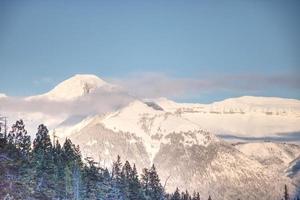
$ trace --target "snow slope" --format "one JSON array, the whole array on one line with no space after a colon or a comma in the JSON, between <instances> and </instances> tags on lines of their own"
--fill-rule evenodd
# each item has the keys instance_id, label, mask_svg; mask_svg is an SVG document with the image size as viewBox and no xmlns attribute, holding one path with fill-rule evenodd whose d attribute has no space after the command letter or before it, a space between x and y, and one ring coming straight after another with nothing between
<instances>
[{"instance_id":1,"label":"snow slope","mask_svg":"<svg viewBox=\"0 0 300 200\"><path fill-rule=\"evenodd\" d=\"M275 170L279 172L284 173L284 170L289 166L291 162L299 156L300 156L300 146L298 145L285 143L263 142L251 142L249 143L242 143L234 144L235 147L240 151L249 157L258 161L267 168L274 171Z\"/></svg>"}]
</instances>

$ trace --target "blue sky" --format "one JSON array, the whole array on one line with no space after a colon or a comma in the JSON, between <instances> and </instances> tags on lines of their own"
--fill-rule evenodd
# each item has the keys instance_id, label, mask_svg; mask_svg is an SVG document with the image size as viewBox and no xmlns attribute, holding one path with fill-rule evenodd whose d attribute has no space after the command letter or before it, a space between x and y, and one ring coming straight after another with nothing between
<instances>
[{"instance_id":1,"label":"blue sky","mask_svg":"<svg viewBox=\"0 0 300 200\"><path fill-rule=\"evenodd\" d=\"M245 95L276 96L300 99L300 11L300 1L264 0L192 1L175 0L169 1L145 1L141 0L131 1L72 1L60 0L30 1L1 0L0 5L0 91L9 95L23 96L46 92L61 81L75 74L82 73L88 73L95 74L105 79L116 79L129 80L133 77L138 79L148 74L154 74L170 83L192 83L191 87L184 85L186 89L192 88L190 91L177 96L172 93L172 98L180 101L199 102L208 102L225 98ZM204 81L200 88L198 82ZM140 79L133 83L141 83Z\"/></svg>"}]
</instances>

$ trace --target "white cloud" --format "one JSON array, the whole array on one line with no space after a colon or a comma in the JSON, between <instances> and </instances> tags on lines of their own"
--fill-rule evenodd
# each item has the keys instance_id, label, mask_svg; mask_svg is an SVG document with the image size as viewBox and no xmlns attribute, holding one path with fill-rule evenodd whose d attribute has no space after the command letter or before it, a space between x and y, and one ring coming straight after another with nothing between
<instances>
[{"instance_id":1,"label":"white cloud","mask_svg":"<svg viewBox=\"0 0 300 200\"><path fill-rule=\"evenodd\" d=\"M296 75L291 75L287 74L281 75L272 75L250 74L232 75L208 76L204 76L197 78L181 78L171 77L156 73L144 73L142 74L134 74L125 78L117 79L111 79L112 82L121 86L132 94L139 97L159 97L163 96L168 97L181 97L185 95L196 94L200 93L224 90L248 92L266 90L270 88L295 89L300 90L300 77Z\"/></svg>"}]
</instances>

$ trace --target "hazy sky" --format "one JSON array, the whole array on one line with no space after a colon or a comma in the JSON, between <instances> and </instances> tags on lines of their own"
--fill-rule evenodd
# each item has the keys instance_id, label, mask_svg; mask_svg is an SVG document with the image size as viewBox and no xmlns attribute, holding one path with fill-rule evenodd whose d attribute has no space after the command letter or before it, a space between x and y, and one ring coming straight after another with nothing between
<instances>
[{"instance_id":1,"label":"hazy sky","mask_svg":"<svg viewBox=\"0 0 300 200\"><path fill-rule=\"evenodd\" d=\"M300 1L282 0L238 0L214 1L172 0L100 1L73 1L60 0L30 1L0 0L0 92L20 96L46 92L61 81L75 74L82 73L95 74L106 80L131 81L129 85L143 91L153 78L154 87L160 87L160 80L166 90L174 90L172 97L177 100L195 102L208 102L225 98L244 95L277 96L300 99ZM177 84L188 89L190 84L191 91L175 96Z\"/></svg>"}]
</instances>

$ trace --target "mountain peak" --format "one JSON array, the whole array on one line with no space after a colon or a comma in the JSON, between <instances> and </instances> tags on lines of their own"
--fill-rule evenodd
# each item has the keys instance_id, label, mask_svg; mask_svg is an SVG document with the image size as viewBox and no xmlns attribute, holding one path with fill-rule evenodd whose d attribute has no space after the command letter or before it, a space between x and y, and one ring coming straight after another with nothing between
<instances>
[{"instance_id":1,"label":"mountain peak","mask_svg":"<svg viewBox=\"0 0 300 200\"><path fill-rule=\"evenodd\" d=\"M93 74L76 74L71 77L60 83L63 84L61 83L72 82L76 82L80 81L87 82L96 82L100 84L107 84L106 82L97 76Z\"/></svg>"},{"instance_id":2,"label":"mountain peak","mask_svg":"<svg viewBox=\"0 0 300 200\"><path fill-rule=\"evenodd\" d=\"M29 99L42 98L46 98L50 100L61 101L69 100L73 100L77 98L93 92L95 90L99 88L106 87L111 88L111 85L107 83L103 80L98 77L98 76L90 74L77 74L63 81L56 86L50 91L44 94L32 97L26 98Z\"/></svg>"},{"instance_id":3,"label":"mountain peak","mask_svg":"<svg viewBox=\"0 0 300 200\"><path fill-rule=\"evenodd\" d=\"M90 93L96 89L104 86L109 84L104 81L95 75L85 74L77 74L62 82L56 86L56 87L46 94L50 99L61 100L71 100L84 95Z\"/></svg>"}]
</instances>

